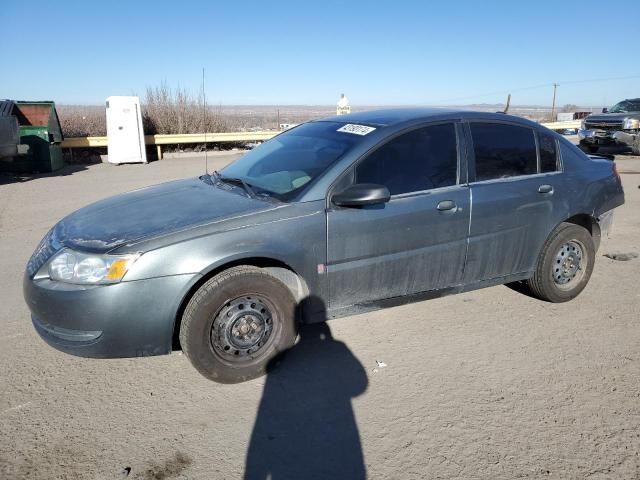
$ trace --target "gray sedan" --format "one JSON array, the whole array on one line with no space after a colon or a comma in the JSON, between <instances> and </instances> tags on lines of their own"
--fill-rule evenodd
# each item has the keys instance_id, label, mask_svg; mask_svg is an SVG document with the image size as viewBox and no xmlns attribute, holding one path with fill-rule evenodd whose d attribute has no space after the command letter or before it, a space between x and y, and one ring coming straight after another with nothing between
<instances>
[{"instance_id":1,"label":"gray sedan","mask_svg":"<svg viewBox=\"0 0 640 480\"><path fill-rule=\"evenodd\" d=\"M264 374L272 360L295 343L298 325L498 284L508 284L548 302L570 301L584 289L590 277L601 236L611 223L612 211L625 200L614 162L585 155L562 137L534 123L508 115L429 109L399 109L360 113L305 123L274 137L219 172L151 187L100 201L77 211L57 223L41 242L28 263L24 279L24 293L35 329L48 344L64 352L85 357L122 357L166 354L180 347L202 375L219 382L240 382Z\"/></svg>"}]
</instances>

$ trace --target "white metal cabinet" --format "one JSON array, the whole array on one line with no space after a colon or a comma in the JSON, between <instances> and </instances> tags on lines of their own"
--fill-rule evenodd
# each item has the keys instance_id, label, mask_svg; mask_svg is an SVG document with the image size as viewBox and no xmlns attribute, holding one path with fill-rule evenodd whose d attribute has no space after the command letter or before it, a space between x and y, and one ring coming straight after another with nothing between
<instances>
[{"instance_id":1,"label":"white metal cabinet","mask_svg":"<svg viewBox=\"0 0 640 480\"><path fill-rule=\"evenodd\" d=\"M108 161L113 164L132 163L147 163L143 126L139 98L135 96L111 96L106 99L106 114L108 154Z\"/></svg>"}]
</instances>

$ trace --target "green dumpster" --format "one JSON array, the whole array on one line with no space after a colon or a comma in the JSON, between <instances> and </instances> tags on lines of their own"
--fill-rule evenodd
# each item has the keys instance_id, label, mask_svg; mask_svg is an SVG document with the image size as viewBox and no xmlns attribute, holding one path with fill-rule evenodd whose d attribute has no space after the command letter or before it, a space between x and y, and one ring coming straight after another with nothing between
<instances>
[{"instance_id":1,"label":"green dumpster","mask_svg":"<svg viewBox=\"0 0 640 480\"><path fill-rule=\"evenodd\" d=\"M15 101L13 107L12 115L16 117L19 127L20 144L28 145L28 154L16 156L12 162L0 162L0 169L19 173L32 172L51 172L62 168L64 164L61 146L63 138L61 127L53 101Z\"/></svg>"}]
</instances>

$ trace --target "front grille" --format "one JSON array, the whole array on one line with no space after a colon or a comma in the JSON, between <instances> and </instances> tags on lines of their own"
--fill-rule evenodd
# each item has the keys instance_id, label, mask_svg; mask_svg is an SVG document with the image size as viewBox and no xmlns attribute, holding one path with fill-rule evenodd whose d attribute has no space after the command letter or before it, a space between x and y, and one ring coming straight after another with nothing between
<instances>
[{"instance_id":1,"label":"front grille","mask_svg":"<svg viewBox=\"0 0 640 480\"><path fill-rule=\"evenodd\" d=\"M618 131L623 129L623 122L617 121L585 121L585 129L595 130L614 131Z\"/></svg>"},{"instance_id":2,"label":"front grille","mask_svg":"<svg viewBox=\"0 0 640 480\"><path fill-rule=\"evenodd\" d=\"M45 236L38 245L28 262L27 267L27 274L31 277L36 274L39 269L44 265L59 248L53 237L52 231L51 229Z\"/></svg>"}]
</instances>

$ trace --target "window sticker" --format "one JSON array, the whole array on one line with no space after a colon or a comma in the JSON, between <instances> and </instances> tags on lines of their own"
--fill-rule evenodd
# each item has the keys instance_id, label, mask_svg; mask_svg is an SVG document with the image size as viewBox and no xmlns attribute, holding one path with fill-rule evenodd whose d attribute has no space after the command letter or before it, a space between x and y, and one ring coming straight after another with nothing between
<instances>
[{"instance_id":1,"label":"window sticker","mask_svg":"<svg viewBox=\"0 0 640 480\"><path fill-rule=\"evenodd\" d=\"M352 124L346 124L337 130L338 132L342 132L354 134L363 136L369 134L377 128L364 125Z\"/></svg>"}]
</instances>

